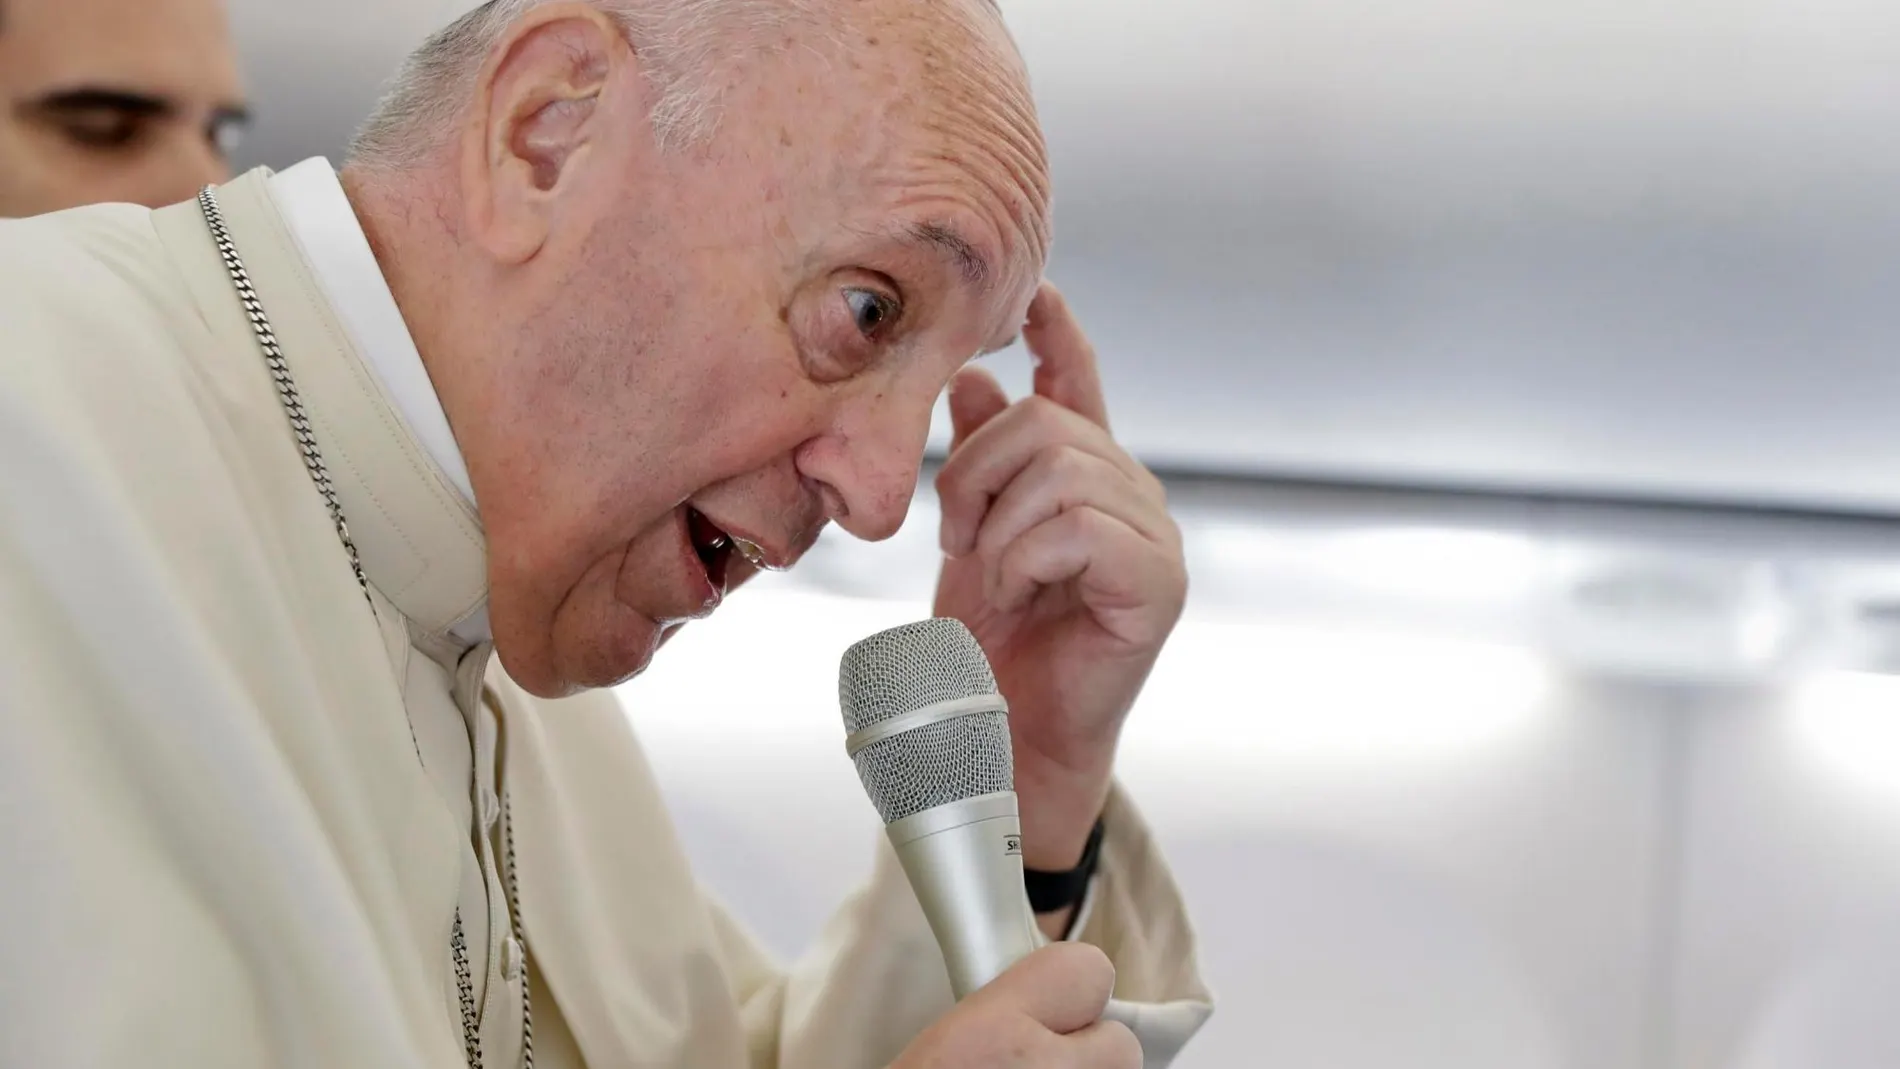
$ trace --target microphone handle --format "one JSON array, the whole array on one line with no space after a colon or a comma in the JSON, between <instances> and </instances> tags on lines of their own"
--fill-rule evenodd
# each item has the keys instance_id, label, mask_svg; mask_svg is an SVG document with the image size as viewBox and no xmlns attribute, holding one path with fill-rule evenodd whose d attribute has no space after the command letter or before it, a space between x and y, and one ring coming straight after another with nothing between
<instances>
[{"instance_id":1,"label":"microphone handle","mask_svg":"<svg viewBox=\"0 0 1900 1069\"><path fill-rule=\"evenodd\" d=\"M939 806L887 825L887 833L944 956L954 997L960 1001L1048 942L1036 923L1024 886L1019 813L1015 792L1000 792ZM1102 1017L1128 1026L1142 1044L1145 1069L1165 1069L1209 1015L1211 1007L1193 1000L1149 1005L1109 1000Z\"/></svg>"},{"instance_id":2,"label":"microphone handle","mask_svg":"<svg viewBox=\"0 0 1900 1069\"><path fill-rule=\"evenodd\" d=\"M1025 895L1017 799L1015 792L1000 792L942 805L888 825L887 833L945 957L953 994L959 1001L1040 947L1044 942Z\"/></svg>"}]
</instances>

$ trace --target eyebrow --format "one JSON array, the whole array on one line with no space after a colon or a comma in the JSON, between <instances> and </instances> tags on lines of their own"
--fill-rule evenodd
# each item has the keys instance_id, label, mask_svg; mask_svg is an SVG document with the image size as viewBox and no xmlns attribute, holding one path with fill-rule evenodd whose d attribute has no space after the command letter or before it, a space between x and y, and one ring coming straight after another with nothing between
<instances>
[{"instance_id":1,"label":"eyebrow","mask_svg":"<svg viewBox=\"0 0 1900 1069\"><path fill-rule=\"evenodd\" d=\"M975 245L963 237L952 227L939 223L920 223L909 228L909 240L929 247L941 255L947 257L965 283L980 290L987 288L994 274L989 261Z\"/></svg>"},{"instance_id":2,"label":"eyebrow","mask_svg":"<svg viewBox=\"0 0 1900 1069\"><path fill-rule=\"evenodd\" d=\"M909 227L907 237L914 243L927 246L950 261L960 278L968 285L980 291L988 289L994 277L990 262L974 244L962 236L954 227L940 223L921 223ZM976 356L986 356L1009 349L1020 340L1020 333L1015 333L1004 342L983 348Z\"/></svg>"},{"instance_id":3,"label":"eyebrow","mask_svg":"<svg viewBox=\"0 0 1900 1069\"><path fill-rule=\"evenodd\" d=\"M26 103L25 107L51 114L72 114L102 111L111 111L131 116L150 118L163 118L175 114L179 109L174 101L161 96L141 91L106 87L80 87L50 92ZM248 107L242 104L224 104L213 109L211 120L213 127L231 125L248 126L253 118Z\"/></svg>"},{"instance_id":4,"label":"eyebrow","mask_svg":"<svg viewBox=\"0 0 1900 1069\"><path fill-rule=\"evenodd\" d=\"M70 113L100 111L115 111L131 115L157 117L170 115L177 109L174 103L162 97L136 91L96 87L81 87L72 89L52 91L29 102L29 106L41 111L55 113Z\"/></svg>"}]
</instances>

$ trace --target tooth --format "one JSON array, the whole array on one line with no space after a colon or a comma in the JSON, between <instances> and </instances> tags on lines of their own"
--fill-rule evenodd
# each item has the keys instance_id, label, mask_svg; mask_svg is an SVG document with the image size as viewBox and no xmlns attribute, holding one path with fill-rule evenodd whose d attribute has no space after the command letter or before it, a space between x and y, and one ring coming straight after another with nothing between
<instances>
[{"instance_id":1,"label":"tooth","mask_svg":"<svg viewBox=\"0 0 1900 1069\"><path fill-rule=\"evenodd\" d=\"M736 536L731 536L731 541L733 545L741 555L756 567L766 567L766 559L761 547L750 541Z\"/></svg>"}]
</instances>

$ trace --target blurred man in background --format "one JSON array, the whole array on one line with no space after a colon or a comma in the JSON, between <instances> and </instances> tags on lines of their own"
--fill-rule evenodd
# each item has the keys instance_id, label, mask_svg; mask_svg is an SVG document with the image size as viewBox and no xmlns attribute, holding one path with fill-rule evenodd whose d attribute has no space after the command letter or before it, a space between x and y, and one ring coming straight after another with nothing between
<instances>
[{"instance_id":1,"label":"blurred man in background","mask_svg":"<svg viewBox=\"0 0 1900 1069\"><path fill-rule=\"evenodd\" d=\"M227 155L248 121L236 60L221 0L0 0L0 217L23 217L91 203L128 202L153 207L186 199L204 185L229 178Z\"/></svg>"}]
</instances>

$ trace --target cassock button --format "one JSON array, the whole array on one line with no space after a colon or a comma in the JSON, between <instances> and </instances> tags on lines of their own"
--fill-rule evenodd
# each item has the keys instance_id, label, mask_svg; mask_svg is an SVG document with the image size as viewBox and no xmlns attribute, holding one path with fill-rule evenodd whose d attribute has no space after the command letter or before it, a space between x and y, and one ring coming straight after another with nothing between
<instances>
[{"instance_id":1,"label":"cassock button","mask_svg":"<svg viewBox=\"0 0 1900 1069\"><path fill-rule=\"evenodd\" d=\"M484 785L480 790L481 819L484 831L492 831L500 816L500 804L496 792Z\"/></svg>"},{"instance_id":2,"label":"cassock button","mask_svg":"<svg viewBox=\"0 0 1900 1069\"><path fill-rule=\"evenodd\" d=\"M520 942L511 935L507 939L505 943L503 970L504 978L509 982L515 982L520 977L522 966L523 952Z\"/></svg>"}]
</instances>

